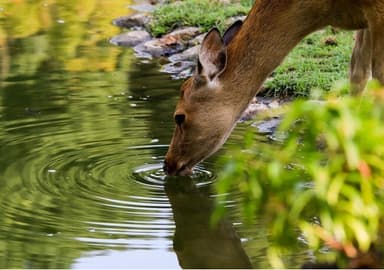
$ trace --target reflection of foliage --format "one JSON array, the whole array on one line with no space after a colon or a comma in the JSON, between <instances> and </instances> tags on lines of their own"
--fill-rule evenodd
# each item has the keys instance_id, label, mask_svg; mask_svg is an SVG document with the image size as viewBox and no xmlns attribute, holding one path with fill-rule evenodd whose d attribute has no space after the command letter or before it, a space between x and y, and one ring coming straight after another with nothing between
<instances>
[{"instance_id":1,"label":"reflection of foliage","mask_svg":"<svg viewBox=\"0 0 384 270\"><path fill-rule=\"evenodd\" d=\"M16 38L25 37L37 32L41 29L40 20L40 16L42 4L43 1L8 1L8 3L1 7L5 10L3 10L3 24L7 33L8 37Z\"/></svg>"},{"instance_id":2,"label":"reflection of foliage","mask_svg":"<svg viewBox=\"0 0 384 270\"><path fill-rule=\"evenodd\" d=\"M123 121L133 121L129 119L116 119L105 115L122 115L131 108L127 106L124 97L108 102L107 96L119 93L120 89L127 89L125 69L121 72L84 72L74 75L69 72L57 72L50 70L43 70L33 74L33 78L15 78L19 81L7 82L1 90L0 101L0 139L3 143L0 147L0 178L2 182L0 190L0 268L70 268L75 258L79 258L82 252L104 248L104 246L94 247L77 239L78 237L103 239L109 237L106 233L89 231L89 227L83 220L91 217L102 223L106 209L96 207L81 197L81 190L74 188L75 184L63 177L49 181L45 175L41 176L42 170L50 161L55 160L62 155L64 160L70 159L63 154L70 149L76 149L78 156L88 160L88 156L105 155L109 151L114 151L112 147L107 147L101 153L81 145L86 142L102 141L112 137L116 143L124 137L121 126ZM121 212L113 215L113 220L122 222L127 219L126 213ZM49 185L50 195L40 189L36 179L42 179L42 185ZM19 76L28 69L28 62L21 62L23 68ZM42 37L38 36L19 41L28 42ZM25 114L25 108L31 108L31 115ZM10 123L16 124L17 128L9 128ZM144 132L138 136L145 137L146 131ZM60 119L71 119L61 123ZM22 124L28 123L25 129ZM126 161L126 156L120 159ZM121 182L115 185L122 186ZM25 55L31 57L32 53ZM71 96L69 99L61 98ZM132 142L126 142L125 146Z\"/></svg>"},{"instance_id":3,"label":"reflection of foliage","mask_svg":"<svg viewBox=\"0 0 384 270\"><path fill-rule=\"evenodd\" d=\"M59 0L45 1L22 1L10 1L2 6L0 33L0 44L6 44L8 39L11 55L14 40L38 35L39 44L27 41L20 50L27 52L30 59L35 57L34 51L39 50L35 64L35 68L48 63L52 66L57 66L69 71L93 71L102 70L113 71L116 67L120 49L107 44L107 39L120 30L109 22L114 18L126 14L127 0L114 1L98 0L74 1ZM11 60L13 67L26 66ZM12 71L22 73L21 69ZM26 55L18 59L25 59ZM32 73L37 71L29 69Z\"/></svg>"},{"instance_id":4,"label":"reflection of foliage","mask_svg":"<svg viewBox=\"0 0 384 270\"><path fill-rule=\"evenodd\" d=\"M384 146L382 142L384 135L384 88L371 87L370 94L365 97L357 98L348 96L341 98L331 95L323 102L296 101L287 108L280 130L285 137L283 141L273 147L255 143L250 134L244 141L243 150L232 151L230 157L225 159L225 168L217 187L220 193L226 192L231 185L238 185L243 194L243 209L246 217L250 219L256 216L261 216L270 221L269 226L272 244L269 248L269 259L273 266L281 267L283 263L280 259L282 248L293 247L297 241L299 234L294 228L298 228L303 234L305 241L312 249L319 250L324 243L331 251L317 253L319 259L335 260L343 267L343 258L352 258L361 252L367 252L378 239L380 222L384 217L384 180Z\"/></svg>"},{"instance_id":5,"label":"reflection of foliage","mask_svg":"<svg viewBox=\"0 0 384 270\"><path fill-rule=\"evenodd\" d=\"M65 155L66 151L73 149L79 156L91 162L116 153L112 143L101 152L92 149L87 142L105 141L109 138L115 143L120 142L124 146L139 143L129 138L125 140L124 127L135 120L127 117L118 118L109 116L129 115L133 109L127 105L127 99L123 94L133 90L127 84L132 56L132 52L108 44L106 39L120 30L109 23L115 17L126 14L127 0L108 1L102 0L71 1L66 0L30 1L0 1L0 55L0 120L0 153L0 177L1 181L0 196L0 268L70 268L72 263L85 251L110 248L100 244L96 246L77 239L81 237L92 239L114 239L128 237L123 231L112 236L104 231L92 231L85 221L104 222L113 220L122 224L127 220L138 218L123 211L112 211L107 207L100 207L84 199L84 195L74 182L57 174L57 179L49 179L45 173L48 163L62 156L67 162L70 157ZM121 187L126 183L125 179L111 177L115 185ZM99 185L94 179L84 177L82 184ZM138 138L145 138L148 130L136 131ZM123 199L127 193L114 192L114 198ZM125 189L138 195L137 186ZM127 161L126 151L122 151L120 160ZM40 188L45 185L52 185L47 188L53 195ZM151 114L151 110L144 109L143 113ZM35 183L39 178L42 183Z\"/></svg>"},{"instance_id":6,"label":"reflection of foliage","mask_svg":"<svg viewBox=\"0 0 384 270\"><path fill-rule=\"evenodd\" d=\"M111 235L108 231L108 227L104 230L91 223L104 224L112 221L118 224L123 224L128 221L148 219L148 223L152 223L152 216L143 217L142 212L138 215L123 209L119 211L107 205L100 205L97 200L89 199L89 191L96 191L100 194L122 201L127 199L127 194L148 196L139 186L116 173L127 176L132 172L124 171L143 164L136 156L132 159L127 150L127 146L143 145L147 140L148 127L138 128L134 131L134 139L128 127L132 127L140 121L130 116L138 114L142 117L150 115L156 105L131 107L126 95L140 95L142 89L127 88L126 78L127 74L124 68L121 72L83 72L79 74L42 70L34 75L34 77L6 83L0 94L0 139L2 143L0 147L0 177L1 181L0 194L0 268L70 268L77 258L81 257L88 251L111 249L120 247L99 243L94 245L87 241L106 239L110 240L131 238L125 227ZM112 162L120 169L112 170L111 174L98 175L94 173L90 176L86 173L97 163ZM58 171L54 174L46 174L51 167ZM128 54L125 60L129 60L132 55ZM31 109L26 115L25 107ZM147 155L152 156L150 148ZM154 103L159 104L158 99Z\"/></svg>"}]
</instances>

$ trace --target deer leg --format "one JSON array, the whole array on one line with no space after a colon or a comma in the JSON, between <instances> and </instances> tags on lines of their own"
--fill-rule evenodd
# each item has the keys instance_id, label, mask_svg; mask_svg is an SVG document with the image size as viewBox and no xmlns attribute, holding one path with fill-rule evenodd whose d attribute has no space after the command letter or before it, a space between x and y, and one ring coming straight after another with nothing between
<instances>
[{"instance_id":1,"label":"deer leg","mask_svg":"<svg viewBox=\"0 0 384 270\"><path fill-rule=\"evenodd\" d=\"M365 87L367 82L371 75L372 66L372 54L371 35L368 29L361 30L357 30L356 37L355 45L353 50L350 69L351 95L361 95Z\"/></svg>"},{"instance_id":2,"label":"deer leg","mask_svg":"<svg viewBox=\"0 0 384 270\"><path fill-rule=\"evenodd\" d=\"M382 29L383 29L384 25L380 25L380 27L376 27L372 33L372 78L378 80L383 86L384 84L384 37Z\"/></svg>"}]
</instances>

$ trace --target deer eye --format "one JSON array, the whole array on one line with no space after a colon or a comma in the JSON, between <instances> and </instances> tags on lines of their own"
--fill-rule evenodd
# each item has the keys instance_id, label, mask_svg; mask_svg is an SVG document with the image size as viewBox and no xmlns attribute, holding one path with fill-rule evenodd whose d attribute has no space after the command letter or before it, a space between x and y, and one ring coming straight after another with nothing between
<instances>
[{"instance_id":1,"label":"deer eye","mask_svg":"<svg viewBox=\"0 0 384 270\"><path fill-rule=\"evenodd\" d=\"M185 115L183 114L176 114L174 117L175 121L177 125L181 125L185 120Z\"/></svg>"}]
</instances>

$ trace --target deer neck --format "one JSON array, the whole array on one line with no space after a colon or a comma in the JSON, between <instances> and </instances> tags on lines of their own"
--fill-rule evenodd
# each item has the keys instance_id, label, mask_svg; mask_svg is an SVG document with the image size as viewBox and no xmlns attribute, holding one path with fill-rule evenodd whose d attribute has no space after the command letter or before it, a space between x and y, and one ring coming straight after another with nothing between
<instances>
[{"instance_id":1,"label":"deer neck","mask_svg":"<svg viewBox=\"0 0 384 270\"><path fill-rule=\"evenodd\" d=\"M286 4L280 5L264 4L271 1L259 1L259 5L255 4L239 32L227 48L228 55L226 71L221 75L223 83L230 96L231 104L236 104L235 112L238 119L257 93L265 80L276 67L281 63L284 58L303 37L317 29L322 27L322 23L308 13L302 11L296 12L290 9L296 8ZM280 3L286 1L275 1Z\"/></svg>"}]
</instances>

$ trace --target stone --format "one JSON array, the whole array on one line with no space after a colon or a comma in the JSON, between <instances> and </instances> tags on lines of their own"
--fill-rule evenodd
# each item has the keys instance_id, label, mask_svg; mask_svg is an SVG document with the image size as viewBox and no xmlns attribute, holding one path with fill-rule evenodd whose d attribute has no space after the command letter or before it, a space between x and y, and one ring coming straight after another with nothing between
<instances>
[{"instance_id":1,"label":"stone","mask_svg":"<svg viewBox=\"0 0 384 270\"><path fill-rule=\"evenodd\" d=\"M155 6L149 3L143 3L139 4L129 5L129 8L138 12L145 13L151 13L155 10Z\"/></svg>"},{"instance_id":2,"label":"stone","mask_svg":"<svg viewBox=\"0 0 384 270\"><path fill-rule=\"evenodd\" d=\"M145 51L144 44L142 43L138 44L137 46L133 47L133 48L135 52L135 56L138 58L152 59L153 57L149 52Z\"/></svg>"},{"instance_id":3,"label":"stone","mask_svg":"<svg viewBox=\"0 0 384 270\"><path fill-rule=\"evenodd\" d=\"M167 64L162 67L161 71L164 72L172 74L179 74L186 70L191 69L195 67L195 62L189 61L182 61L180 62L174 62Z\"/></svg>"},{"instance_id":4,"label":"stone","mask_svg":"<svg viewBox=\"0 0 384 270\"><path fill-rule=\"evenodd\" d=\"M172 62L191 61L196 61L200 46L198 45L193 47L192 47L180 53L176 54L173 55L169 57L169 60Z\"/></svg>"},{"instance_id":5,"label":"stone","mask_svg":"<svg viewBox=\"0 0 384 270\"><path fill-rule=\"evenodd\" d=\"M160 38L156 38L148 41L136 47L135 50L139 55L148 54L154 57L167 56L167 57L180 52L188 48L188 41L200 33L200 29L196 27L186 27L188 28L179 29L172 32ZM193 50L186 52L189 53L193 53Z\"/></svg>"},{"instance_id":6,"label":"stone","mask_svg":"<svg viewBox=\"0 0 384 270\"><path fill-rule=\"evenodd\" d=\"M268 104L268 107L272 109L276 109L280 107L280 103L276 100L273 101Z\"/></svg>"},{"instance_id":7,"label":"stone","mask_svg":"<svg viewBox=\"0 0 384 270\"><path fill-rule=\"evenodd\" d=\"M186 69L181 71L180 73L174 74L171 75L172 79L173 79L177 80L184 79L191 77L193 74L195 69L193 68L195 64L194 62L192 67L191 65L191 68Z\"/></svg>"},{"instance_id":8,"label":"stone","mask_svg":"<svg viewBox=\"0 0 384 270\"><path fill-rule=\"evenodd\" d=\"M172 62L163 66L161 71L168 73L170 73L173 79L183 79L191 76L195 69L197 56L199 51L199 45L190 48L180 53L175 54L170 56L168 60Z\"/></svg>"},{"instance_id":9,"label":"stone","mask_svg":"<svg viewBox=\"0 0 384 270\"><path fill-rule=\"evenodd\" d=\"M225 22L225 26L228 27L230 26L235 22L239 20L244 21L246 17L247 16L234 16L236 17L231 17L226 20Z\"/></svg>"},{"instance_id":10,"label":"stone","mask_svg":"<svg viewBox=\"0 0 384 270\"><path fill-rule=\"evenodd\" d=\"M277 128L280 124L281 123L281 119L279 118L270 118L272 119L262 121L258 123L255 123L251 126L255 126L258 130L259 133L267 134L271 134L275 132Z\"/></svg>"},{"instance_id":11,"label":"stone","mask_svg":"<svg viewBox=\"0 0 384 270\"><path fill-rule=\"evenodd\" d=\"M142 44L140 44L134 48L138 55L144 55L148 54L153 57L168 56L179 52L185 49L185 46L169 39L159 38L161 39L153 39L146 42Z\"/></svg>"},{"instance_id":12,"label":"stone","mask_svg":"<svg viewBox=\"0 0 384 270\"><path fill-rule=\"evenodd\" d=\"M251 103L243 113L240 119L240 122L251 120L257 113L262 112L268 110L268 106L262 103L257 102L255 103Z\"/></svg>"},{"instance_id":13,"label":"stone","mask_svg":"<svg viewBox=\"0 0 384 270\"><path fill-rule=\"evenodd\" d=\"M117 18L112 21L113 24L119 27L127 28L140 27L144 27L150 22L151 18L151 16L147 14L143 13L137 13L137 14L126 16L122 16Z\"/></svg>"},{"instance_id":14,"label":"stone","mask_svg":"<svg viewBox=\"0 0 384 270\"><path fill-rule=\"evenodd\" d=\"M164 38L171 38L171 37L177 40L178 42L185 43L189 41L201 33L201 32L200 28L196 27L188 27L184 28L178 29L164 36Z\"/></svg>"},{"instance_id":15,"label":"stone","mask_svg":"<svg viewBox=\"0 0 384 270\"><path fill-rule=\"evenodd\" d=\"M192 47L193 46L199 45L201 44L203 40L206 35L206 33L205 33L198 35L192 39L188 42L188 45Z\"/></svg>"},{"instance_id":16,"label":"stone","mask_svg":"<svg viewBox=\"0 0 384 270\"><path fill-rule=\"evenodd\" d=\"M123 46L132 47L137 46L137 45L147 41L150 40L151 36L150 35L147 31L143 30L139 30L137 31L132 31L128 32L112 37L110 40L111 43L118 46Z\"/></svg>"}]
</instances>

